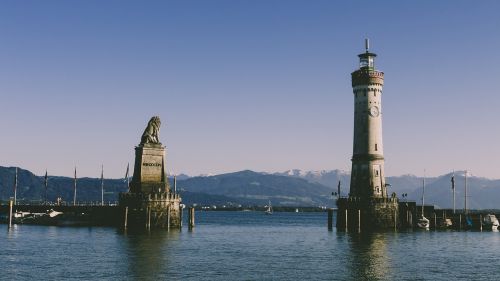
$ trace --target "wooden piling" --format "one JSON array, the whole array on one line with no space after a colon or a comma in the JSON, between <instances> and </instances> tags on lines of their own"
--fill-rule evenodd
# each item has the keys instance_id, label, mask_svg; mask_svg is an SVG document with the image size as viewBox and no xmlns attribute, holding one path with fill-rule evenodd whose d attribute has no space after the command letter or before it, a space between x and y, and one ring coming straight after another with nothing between
<instances>
[{"instance_id":1,"label":"wooden piling","mask_svg":"<svg viewBox=\"0 0 500 281\"><path fill-rule=\"evenodd\" d=\"M148 216L147 225L147 229L150 230L151 228L151 207L149 207L147 208L148 212Z\"/></svg>"},{"instance_id":2,"label":"wooden piling","mask_svg":"<svg viewBox=\"0 0 500 281\"><path fill-rule=\"evenodd\" d=\"M413 218L412 220L413 213L409 212L409 219L408 223L409 227L413 229Z\"/></svg>"},{"instance_id":3,"label":"wooden piling","mask_svg":"<svg viewBox=\"0 0 500 281\"><path fill-rule=\"evenodd\" d=\"M348 212L346 208L345 210L345 230L347 233L348 229Z\"/></svg>"},{"instance_id":4,"label":"wooden piling","mask_svg":"<svg viewBox=\"0 0 500 281\"><path fill-rule=\"evenodd\" d=\"M189 210L189 228L193 228L195 225L195 211L194 207L190 207Z\"/></svg>"},{"instance_id":5,"label":"wooden piling","mask_svg":"<svg viewBox=\"0 0 500 281\"><path fill-rule=\"evenodd\" d=\"M437 229L437 216L435 212L434 215L434 229Z\"/></svg>"},{"instance_id":6,"label":"wooden piling","mask_svg":"<svg viewBox=\"0 0 500 281\"><path fill-rule=\"evenodd\" d=\"M462 217L460 213L459 218L459 230L461 230L462 226Z\"/></svg>"},{"instance_id":7,"label":"wooden piling","mask_svg":"<svg viewBox=\"0 0 500 281\"><path fill-rule=\"evenodd\" d=\"M180 228L178 229L181 229L183 225L183 209L185 208L179 207L180 217Z\"/></svg>"},{"instance_id":8,"label":"wooden piling","mask_svg":"<svg viewBox=\"0 0 500 281\"><path fill-rule=\"evenodd\" d=\"M358 232L361 232L361 212L359 208L358 211Z\"/></svg>"},{"instance_id":9,"label":"wooden piling","mask_svg":"<svg viewBox=\"0 0 500 281\"><path fill-rule=\"evenodd\" d=\"M334 209L330 208L328 210L328 229L329 231L333 230L333 210Z\"/></svg>"},{"instance_id":10,"label":"wooden piling","mask_svg":"<svg viewBox=\"0 0 500 281\"><path fill-rule=\"evenodd\" d=\"M479 219L478 217L479 221L479 228L481 232L483 230L482 223L482 214L479 214Z\"/></svg>"},{"instance_id":11,"label":"wooden piling","mask_svg":"<svg viewBox=\"0 0 500 281\"><path fill-rule=\"evenodd\" d=\"M394 230L397 231L397 214L395 209L394 212Z\"/></svg>"},{"instance_id":12,"label":"wooden piling","mask_svg":"<svg viewBox=\"0 0 500 281\"><path fill-rule=\"evenodd\" d=\"M13 199L9 200L9 228L13 227L12 226L12 222L13 208L13 200L11 200Z\"/></svg>"},{"instance_id":13,"label":"wooden piling","mask_svg":"<svg viewBox=\"0 0 500 281\"><path fill-rule=\"evenodd\" d=\"M406 211L406 227L408 228L410 226L409 219L409 212L407 208Z\"/></svg>"},{"instance_id":14,"label":"wooden piling","mask_svg":"<svg viewBox=\"0 0 500 281\"><path fill-rule=\"evenodd\" d=\"M125 207L125 211L124 222L124 229L127 229L128 217L128 207L129 206Z\"/></svg>"},{"instance_id":15,"label":"wooden piling","mask_svg":"<svg viewBox=\"0 0 500 281\"><path fill-rule=\"evenodd\" d=\"M167 231L170 231L170 222L171 218L170 205L167 208Z\"/></svg>"}]
</instances>

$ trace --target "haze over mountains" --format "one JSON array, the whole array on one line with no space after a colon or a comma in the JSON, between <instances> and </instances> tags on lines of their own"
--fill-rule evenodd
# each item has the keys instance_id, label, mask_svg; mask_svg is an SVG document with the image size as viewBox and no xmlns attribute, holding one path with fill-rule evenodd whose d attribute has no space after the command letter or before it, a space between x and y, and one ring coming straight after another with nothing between
<instances>
[{"instance_id":1,"label":"haze over mountains","mask_svg":"<svg viewBox=\"0 0 500 281\"><path fill-rule=\"evenodd\" d=\"M309 171L291 170L280 173L263 173L246 170L238 172L218 175L190 177L186 175L177 178L177 187L186 205L196 204L205 205L264 205L271 201L274 206L334 206L334 201L331 193L337 190L338 181L341 181L341 195L346 196L349 189L350 176L348 172L337 170ZM494 180L469 175L467 180L468 190L468 207L474 209L500 209L500 180ZM425 203L431 205L435 205L442 208L452 208L451 173L436 177L426 178ZM18 200L43 200L45 191L43 176L36 176L27 170L19 169L19 175L17 195ZM386 181L390 184L389 192L395 192L399 196L404 193L408 194L407 200L413 200L420 204L422 193L422 178L411 175L404 175L395 177L387 177ZM48 198L53 201L60 196L66 201L71 202L73 197L73 178L53 176L49 176L48 189ZM101 197L101 182L99 178L77 178L77 201L99 201ZM13 195L13 188L15 168L0 167L0 200L6 200ZM126 191L127 187L123 179L105 179L105 201L117 201L118 193ZM464 207L464 172L455 172L456 192L456 207L459 209Z\"/></svg>"}]
</instances>

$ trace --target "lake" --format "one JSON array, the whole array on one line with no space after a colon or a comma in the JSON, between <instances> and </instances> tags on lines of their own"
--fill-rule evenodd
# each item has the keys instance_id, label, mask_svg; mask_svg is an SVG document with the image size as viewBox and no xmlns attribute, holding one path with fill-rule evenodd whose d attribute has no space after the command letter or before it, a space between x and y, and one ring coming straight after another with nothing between
<instances>
[{"instance_id":1,"label":"lake","mask_svg":"<svg viewBox=\"0 0 500 281\"><path fill-rule=\"evenodd\" d=\"M149 233L123 233L113 228L99 227L59 227L19 225L9 231L6 225L0 225L0 252L1 270L0 279L19 280L217 280L492 280L499 279L495 270L500 264L500 232L417 231L409 232L364 234L327 231L327 213L284 213L276 212L272 215L265 215L261 212L201 212L196 213L196 227L190 232L186 226L182 230L156 231Z\"/></svg>"}]
</instances>

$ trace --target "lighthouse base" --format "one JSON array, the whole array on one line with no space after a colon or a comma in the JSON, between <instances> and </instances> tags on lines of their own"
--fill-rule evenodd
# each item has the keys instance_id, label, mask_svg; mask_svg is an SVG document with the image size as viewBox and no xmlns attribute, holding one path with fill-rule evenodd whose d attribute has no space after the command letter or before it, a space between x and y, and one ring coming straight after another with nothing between
<instances>
[{"instance_id":1,"label":"lighthouse base","mask_svg":"<svg viewBox=\"0 0 500 281\"><path fill-rule=\"evenodd\" d=\"M338 231L368 231L390 229L398 229L400 225L398 206L398 200L396 197L388 198L371 198L367 200L351 197L347 198L339 198L337 201L337 215L336 226Z\"/></svg>"}]
</instances>

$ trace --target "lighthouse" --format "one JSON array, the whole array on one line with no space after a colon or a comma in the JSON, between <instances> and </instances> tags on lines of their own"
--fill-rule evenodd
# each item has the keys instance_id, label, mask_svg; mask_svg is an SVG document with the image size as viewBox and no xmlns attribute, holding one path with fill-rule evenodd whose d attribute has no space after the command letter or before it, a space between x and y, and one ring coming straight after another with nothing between
<instances>
[{"instance_id":1,"label":"lighthouse","mask_svg":"<svg viewBox=\"0 0 500 281\"><path fill-rule=\"evenodd\" d=\"M365 38L365 52L358 55L359 59L359 68L351 73L353 93L354 97L354 130L352 163L350 191L350 195L354 197L367 199L372 198L386 198L388 197L384 174L384 161L382 135L382 92L384 80L384 73L375 69L375 62L376 54L369 51L369 40Z\"/></svg>"},{"instance_id":2,"label":"lighthouse","mask_svg":"<svg viewBox=\"0 0 500 281\"><path fill-rule=\"evenodd\" d=\"M384 150L382 138L382 97L384 81L384 73L376 69L375 64L376 54L370 51L369 41L365 38L365 52L359 54L359 68L351 73L351 78L354 100L354 124L352 164L350 190L348 196L337 199L337 230L367 230L389 228L395 229L399 226L398 209L398 200L393 192L389 197L385 180L384 165Z\"/></svg>"}]
</instances>

